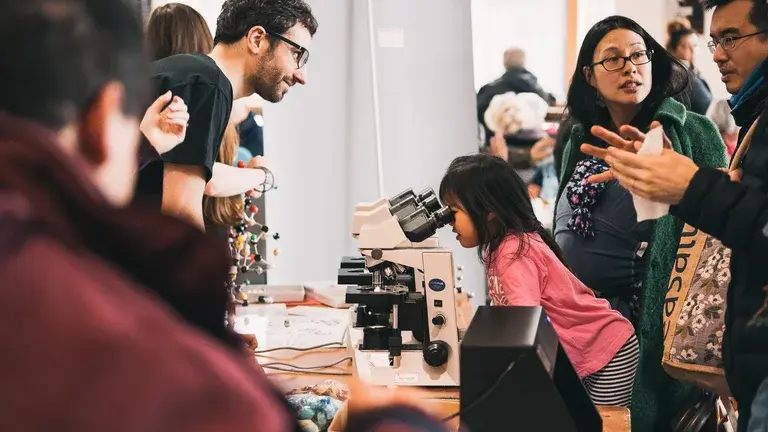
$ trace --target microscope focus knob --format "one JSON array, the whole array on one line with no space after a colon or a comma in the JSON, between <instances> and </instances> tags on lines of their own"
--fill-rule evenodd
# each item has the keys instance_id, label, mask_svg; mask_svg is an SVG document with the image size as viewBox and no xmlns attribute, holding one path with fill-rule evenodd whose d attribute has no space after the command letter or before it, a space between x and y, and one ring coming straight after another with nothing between
<instances>
[{"instance_id":1,"label":"microscope focus knob","mask_svg":"<svg viewBox=\"0 0 768 432\"><path fill-rule=\"evenodd\" d=\"M449 352L449 347L446 342L438 340L430 342L425 348L423 354L425 362L432 367L440 367L447 363Z\"/></svg>"},{"instance_id":2,"label":"microscope focus knob","mask_svg":"<svg viewBox=\"0 0 768 432\"><path fill-rule=\"evenodd\" d=\"M437 315L431 319L432 323L432 324L436 326L441 326L445 324L445 317L442 315Z\"/></svg>"}]
</instances>

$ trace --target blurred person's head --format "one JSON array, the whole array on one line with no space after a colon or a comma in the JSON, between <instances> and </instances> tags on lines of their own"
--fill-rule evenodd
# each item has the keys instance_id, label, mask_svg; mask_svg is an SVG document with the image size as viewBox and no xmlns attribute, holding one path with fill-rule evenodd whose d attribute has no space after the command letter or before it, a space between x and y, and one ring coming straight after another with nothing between
<instances>
[{"instance_id":1,"label":"blurred person's head","mask_svg":"<svg viewBox=\"0 0 768 432\"><path fill-rule=\"evenodd\" d=\"M688 84L688 73L684 66L671 55L639 25L631 19L620 16L611 16L597 23L588 31L580 50L568 95L568 113L585 126L587 131L594 124L619 123L614 126L630 123L649 123L663 101L684 91Z\"/></svg>"},{"instance_id":2,"label":"blurred person's head","mask_svg":"<svg viewBox=\"0 0 768 432\"><path fill-rule=\"evenodd\" d=\"M214 41L216 46L231 48L246 55L244 69L244 95L256 93L269 102L279 102L292 85L306 83L306 77L303 68L309 58L309 49L312 38L317 30L318 24L308 4L302 0L226 0L217 21L217 27Z\"/></svg>"},{"instance_id":3,"label":"blurred person's head","mask_svg":"<svg viewBox=\"0 0 768 432\"><path fill-rule=\"evenodd\" d=\"M505 50L503 58L503 63L506 71L510 70L524 68L526 61L525 53L521 48L512 47Z\"/></svg>"},{"instance_id":4,"label":"blurred person's head","mask_svg":"<svg viewBox=\"0 0 768 432\"><path fill-rule=\"evenodd\" d=\"M677 58L690 64L694 63L696 51L699 43L698 36L691 26L690 22L684 18L677 18L670 21L667 26L668 39L666 49Z\"/></svg>"},{"instance_id":5,"label":"blurred person's head","mask_svg":"<svg viewBox=\"0 0 768 432\"><path fill-rule=\"evenodd\" d=\"M704 5L708 8L714 8L710 30L710 35L712 39L708 44L721 73L721 78L730 94L737 94L750 76L768 56L768 3L764 0L706 0Z\"/></svg>"},{"instance_id":6,"label":"blurred person's head","mask_svg":"<svg viewBox=\"0 0 768 432\"><path fill-rule=\"evenodd\" d=\"M150 104L147 91L148 71L142 44L142 22L136 9L123 0L25 0L0 2L0 58L16 60L3 62L0 72L0 111L41 124L57 133L59 146L67 156L81 161L87 175L111 204L126 205L132 198L136 174L140 119Z\"/></svg>"},{"instance_id":7,"label":"blurred person's head","mask_svg":"<svg viewBox=\"0 0 768 432\"><path fill-rule=\"evenodd\" d=\"M203 16L191 7L180 3L169 3L158 7L152 12L146 27L146 34L145 38L147 47L151 60L159 60L173 55L187 53L209 53L213 47L213 38L209 28Z\"/></svg>"}]
</instances>

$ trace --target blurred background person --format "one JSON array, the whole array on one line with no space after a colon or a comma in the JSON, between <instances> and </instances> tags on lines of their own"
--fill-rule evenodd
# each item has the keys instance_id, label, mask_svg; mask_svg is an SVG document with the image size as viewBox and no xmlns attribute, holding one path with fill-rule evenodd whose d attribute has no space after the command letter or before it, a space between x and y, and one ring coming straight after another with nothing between
<instances>
[{"instance_id":1,"label":"blurred background person","mask_svg":"<svg viewBox=\"0 0 768 432\"><path fill-rule=\"evenodd\" d=\"M737 145L739 130L731 113L731 108L727 100L722 99L713 102L708 110L706 115L716 124L725 144L728 157L731 158L735 151Z\"/></svg>"},{"instance_id":2,"label":"blurred background person","mask_svg":"<svg viewBox=\"0 0 768 432\"><path fill-rule=\"evenodd\" d=\"M698 36L687 19L683 18L676 18L668 22L667 28L668 38L666 49L674 56L686 66L691 74L690 84L690 88L686 93L688 97L690 105L690 110L701 115L705 115L712 101L712 94L709 86L695 66L695 55L699 44L699 40Z\"/></svg>"},{"instance_id":3,"label":"blurred background person","mask_svg":"<svg viewBox=\"0 0 768 432\"><path fill-rule=\"evenodd\" d=\"M532 93L538 95L549 106L556 104L556 99L554 95L548 92L540 85L536 76L526 68L526 61L525 52L519 48L509 48L504 52L503 61L505 73L496 80L481 87L477 95L477 118L484 132L483 142L485 146L489 146L491 139L494 135L494 131L490 128L486 121L486 113L494 97L508 93ZM539 129L528 129L524 128L513 133L504 134L504 137L509 147L529 150L538 141L548 135ZM510 159L514 165L516 157Z\"/></svg>"}]
</instances>

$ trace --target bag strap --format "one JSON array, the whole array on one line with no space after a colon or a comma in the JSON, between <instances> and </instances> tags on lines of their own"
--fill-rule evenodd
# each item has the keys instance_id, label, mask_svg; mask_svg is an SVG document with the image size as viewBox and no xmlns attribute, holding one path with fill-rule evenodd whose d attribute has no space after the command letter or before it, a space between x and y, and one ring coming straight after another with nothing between
<instances>
[{"instance_id":1,"label":"bag strap","mask_svg":"<svg viewBox=\"0 0 768 432\"><path fill-rule=\"evenodd\" d=\"M761 114L753 123L742 141L738 147L736 152L730 163L729 167L729 171L733 171L739 168L744 155L749 148L751 144L752 138L756 130L758 124L762 116Z\"/></svg>"}]
</instances>

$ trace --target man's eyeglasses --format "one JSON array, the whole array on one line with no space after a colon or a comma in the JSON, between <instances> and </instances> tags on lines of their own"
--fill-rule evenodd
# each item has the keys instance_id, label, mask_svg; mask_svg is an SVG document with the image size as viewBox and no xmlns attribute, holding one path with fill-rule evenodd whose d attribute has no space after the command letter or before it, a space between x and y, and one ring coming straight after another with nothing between
<instances>
[{"instance_id":1,"label":"man's eyeglasses","mask_svg":"<svg viewBox=\"0 0 768 432\"><path fill-rule=\"evenodd\" d=\"M294 56L297 63L299 69L303 68L306 64L309 58L309 50L305 48L293 41L284 36L270 31L266 31L266 33L286 43L294 48L299 51L294 52Z\"/></svg>"},{"instance_id":2,"label":"man's eyeglasses","mask_svg":"<svg viewBox=\"0 0 768 432\"><path fill-rule=\"evenodd\" d=\"M718 45L722 46L723 50L729 50L735 47L735 41L757 35L768 33L768 30L762 30L757 32L745 35L739 36L729 36L718 39L714 39L708 42L707 45L711 53L715 53Z\"/></svg>"},{"instance_id":3,"label":"man's eyeglasses","mask_svg":"<svg viewBox=\"0 0 768 432\"><path fill-rule=\"evenodd\" d=\"M598 62L591 64L590 66L594 67L601 64L607 72L615 71L623 69L628 61L635 65L642 65L650 62L653 54L653 50L644 50L635 52L630 55L625 57L619 56L610 57Z\"/></svg>"}]
</instances>

